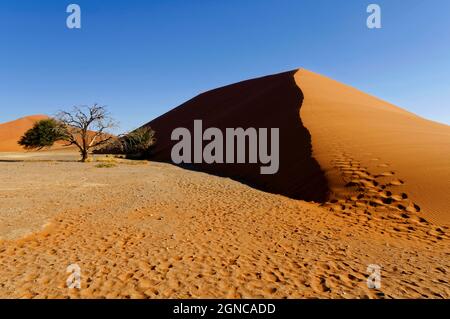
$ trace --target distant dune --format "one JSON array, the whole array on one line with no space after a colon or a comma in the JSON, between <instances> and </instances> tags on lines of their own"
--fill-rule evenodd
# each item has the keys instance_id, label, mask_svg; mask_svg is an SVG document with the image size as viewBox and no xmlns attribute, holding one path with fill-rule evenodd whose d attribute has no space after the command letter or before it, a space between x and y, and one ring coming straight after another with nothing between
<instances>
[{"instance_id":1,"label":"distant dune","mask_svg":"<svg viewBox=\"0 0 450 319\"><path fill-rule=\"evenodd\" d=\"M20 118L16 120L0 124L0 152L11 152L24 151L24 149L19 145L17 143L20 138L28 129L32 128L35 122L48 118L48 116L44 115L32 115L26 117Z\"/></svg>"},{"instance_id":2,"label":"distant dune","mask_svg":"<svg viewBox=\"0 0 450 319\"><path fill-rule=\"evenodd\" d=\"M19 139L23 136L26 131L33 127L36 122L44 119L48 119L49 117L45 115L31 115L12 121L0 124L0 152L23 152L28 151L18 144ZM52 147L43 149L42 151L55 150L59 150L61 151L66 150L70 151L77 150L76 146L73 145L69 146L65 146L66 142L58 141ZM93 134L95 133L89 130L89 134ZM37 151L33 150L35 152Z\"/></svg>"},{"instance_id":3,"label":"distant dune","mask_svg":"<svg viewBox=\"0 0 450 319\"><path fill-rule=\"evenodd\" d=\"M259 175L260 164L190 164L189 168L229 177L265 191L281 194L292 198L317 201L327 206L329 210L342 213L356 209L371 211L397 211L409 219L409 214L416 215L441 223L450 223L450 164L450 127L423 119L415 115L348 86L305 70L297 70L246 81L203 93L169 112L146 124L156 130L158 142L154 151L154 160L171 162L170 153L175 142L170 140L171 131L178 127L186 127L192 131L194 119L203 119L203 127L217 127L223 129L227 127L280 128L280 169L276 175Z\"/></svg>"}]
</instances>

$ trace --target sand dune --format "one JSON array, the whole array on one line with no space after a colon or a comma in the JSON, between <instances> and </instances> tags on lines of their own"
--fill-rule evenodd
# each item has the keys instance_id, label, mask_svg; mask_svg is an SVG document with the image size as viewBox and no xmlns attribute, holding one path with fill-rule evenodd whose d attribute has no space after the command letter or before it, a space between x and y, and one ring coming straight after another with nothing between
<instances>
[{"instance_id":1,"label":"sand dune","mask_svg":"<svg viewBox=\"0 0 450 319\"><path fill-rule=\"evenodd\" d=\"M401 212L409 219L409 214L419 214L424 218L446 224L450 222L450 165L450 127L429 121L350 87L305 70L298 70L242 82L207 92L200 95L147 124L156 130L158 140L153 159L170 162L170 151L175 142L170 140L170 134L175 127L186 127L192 131L194 119L202 119L205 127L217 127L223 129L227 127L280 127L280 171L274 175L259 175L259 164L193 164L186 167L232 178L260 189L298 199L312 200L326 204L333 211L341 212L349 209L374 210L385 210Z\"/></svg>"},{"instance_id":2,"label":"sand dune","mask_svg":"<svg viewBox=\"0 0 450 319\"><path fill-rule=\"evenodd\" d=\"M292 198L311 200L322 202L326 200L328 189L327 182L318 162L311 155L311 137L298 115L303 99L302 93L294 81L294 71L279 74L242 82L204 93L147 124L157 132L157 143L152 160L171 162L171 149L176 142L170 140L172 130L177 127L185 127L193 132L193 119L202 119L204 127L216 127L222 129L240 127L268 128L273 127L280 127L280 165L278 173L271 175L260 175L260 164L193 164L186 167L232 178L262 190L285 195Z\"/></svg>"},{"instance_id":3,"label":"sand dune","mask_svg":"<svg viewBox=\"0 0 450 319\"><path fill-rule=\"evenodd\" d=\"M33 115L25 117L12 121L6 123L0 124L0 152L10 152L23 151L24 149L19 145L17 143L20 138L28 129L32 128L35 122L48 118L48 116L44 115Z\"/></svg>"},{"instance_id":4,"label":"sand dune","mask_svg":"<svg viewBox=\"0 0 450 319\"><path fill-rule=\"evenodd\" d=\"M450 126L426 120L393 105L338 82L305 70L300 70L295 75L295 80L305 96L301 110L301 117L312 136L313 154L326 174L332 192L331 198L339 201L335 207L338 211L344 206L348 209L371 206L375 209L401 211L407 214L414 213L438 223L450 224Z\"/></svg>"},{"instance_id":5,"label":"sand dune","mask_svg":"<svg viewBox=\"0 0 450 319\"><path fill-rule=\"evenodd\" d=\"M259 175L260 164L195 165L190 168L212 174L183 169L166 163L142 162L102 158L113 167L99 168L96 163L77 163L78 154L49 151L36 156L32 153L0 153L0 244L0 298L354 298L450 298L449 226L449 127L428 121L352 88L305 70L299 70L246 81L204 93L148 124L157 131L158 144L154 155L157 160L170 162L171 132L176 127L192 128L194 119L202 119L205 127L280 127L280 169L277 175ZM369 289L367 267L372 264L381 266L381 289ZM81 289L69 289L67 266L77 264L81 271Z\"/></svg>"},{"instance_id":6,"label":"sand dune","mask_svg":"<svg viewBox=\"0 0 450 319\"><path fill-rule=\"evenodd\" d=\"M36 122L44 119L48 119L49 117L45 115L31 115L12 121L6 123L0 124L0 152L26 152L28 151L17 143L21 137L28 130L33 127ZM61 151L68 151L70 152L77 149L76 145L71 145L67 146L67 143L62 141L57 141L52 147L41 150L33 150L31 151L35 156L39 156L39 153L44 153L48 151L52 151L56 150ZM91 137L96 133L93 131L88 131ZM105 136L109 136L106 133ZM18 156L17 154L12 156Z\"/></svg>"}]
</instances>

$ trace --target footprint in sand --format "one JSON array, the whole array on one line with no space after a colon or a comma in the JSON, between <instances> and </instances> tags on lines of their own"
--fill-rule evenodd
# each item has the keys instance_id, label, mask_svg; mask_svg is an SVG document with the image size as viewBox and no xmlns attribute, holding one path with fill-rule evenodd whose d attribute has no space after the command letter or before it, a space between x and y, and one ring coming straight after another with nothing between
<instances>
[{"instance_id":1,"label":"footprint in sand","mask_svg":"<svg viewBox=\"0 0 450 319\"><path fill-rule=\"evenodd\" d=\"M396 171L386 171L377 174L373 174L366 168L361 166L361 163L355 159L350 159L346 154L342 154L333 161L335 166L340 172L345 182L345 187L349 189L350 194L344 195L345 199L338 195L328 202L329 210L341 213L363 209L381 211L384 209L390 209L393 211L400 211L404 214L401 216L407 219L411 218L421 210L417 204L411 202L407 193L395 193L389 188L404 185L404 181L398 178L384 183L379 183L382 179L396 175ZM388 167L389 163L383 163L376 165L379 167ZM380 158L372 158L371 161L380 161Z\"/></svg>"},{"instance_id":2,"label":"footprint in sand","mask_svg":"<svg viewBox=\"0 0 450 319\"><path fill-rule=\"evenodd\" d=\"M380 174L374 176L376 177L374 178L387 177L395 175L395 172L391 171L389 172L384 172Z\"/></svg>"},{"instance_id":3,"label":"footprint in sand","mask_svg":"<svg viewBox=\"0 0 450 319\"><path fill-rule=\"evenodd\" d=\"M405 182L404 181L400 179L395 179L397 180L394 180L388 183L390 184L387 185L396 186L400 186L405 184Z\"/></svg>"}]
</instances>

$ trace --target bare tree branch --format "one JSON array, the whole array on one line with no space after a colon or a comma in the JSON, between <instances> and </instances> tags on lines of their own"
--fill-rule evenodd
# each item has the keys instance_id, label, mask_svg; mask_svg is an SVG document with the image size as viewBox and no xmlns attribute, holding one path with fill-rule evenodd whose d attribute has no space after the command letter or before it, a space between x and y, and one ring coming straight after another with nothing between
<instances>
[{"instance_id":1,"label":"bare tree branch","mask_svg":"<svg viewBox=\"0 0 450 319\"><path fill-rule=\"evenodd\" d=\"M64 125L67 132L67 142L71 145L76 145L79 149L82 157L82 161L87 161L90 149L103 145L109 141L114 137L108 131L117 126L116 122L112 118L106 108L97 104L90 106L74 106L71 111L60 111L56 116L59 121Z\"/></svg>"}]
</instances>

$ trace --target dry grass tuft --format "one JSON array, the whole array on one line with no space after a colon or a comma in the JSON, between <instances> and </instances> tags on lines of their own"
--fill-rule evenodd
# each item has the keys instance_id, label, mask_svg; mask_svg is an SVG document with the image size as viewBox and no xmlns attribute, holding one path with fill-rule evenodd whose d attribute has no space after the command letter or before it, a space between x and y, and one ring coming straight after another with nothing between
<instances>
[{"instance_id":1,"label":"dry grass tuft","mask_svg":"<svg viewBox=\"0 0 450 319\"><path fill-rule=\"evenodd\" d=\"M100 164L96 164L95 167L98 168L110 168L118 166L114 163L98 163Z\"/></svg>"}]
</instances>

